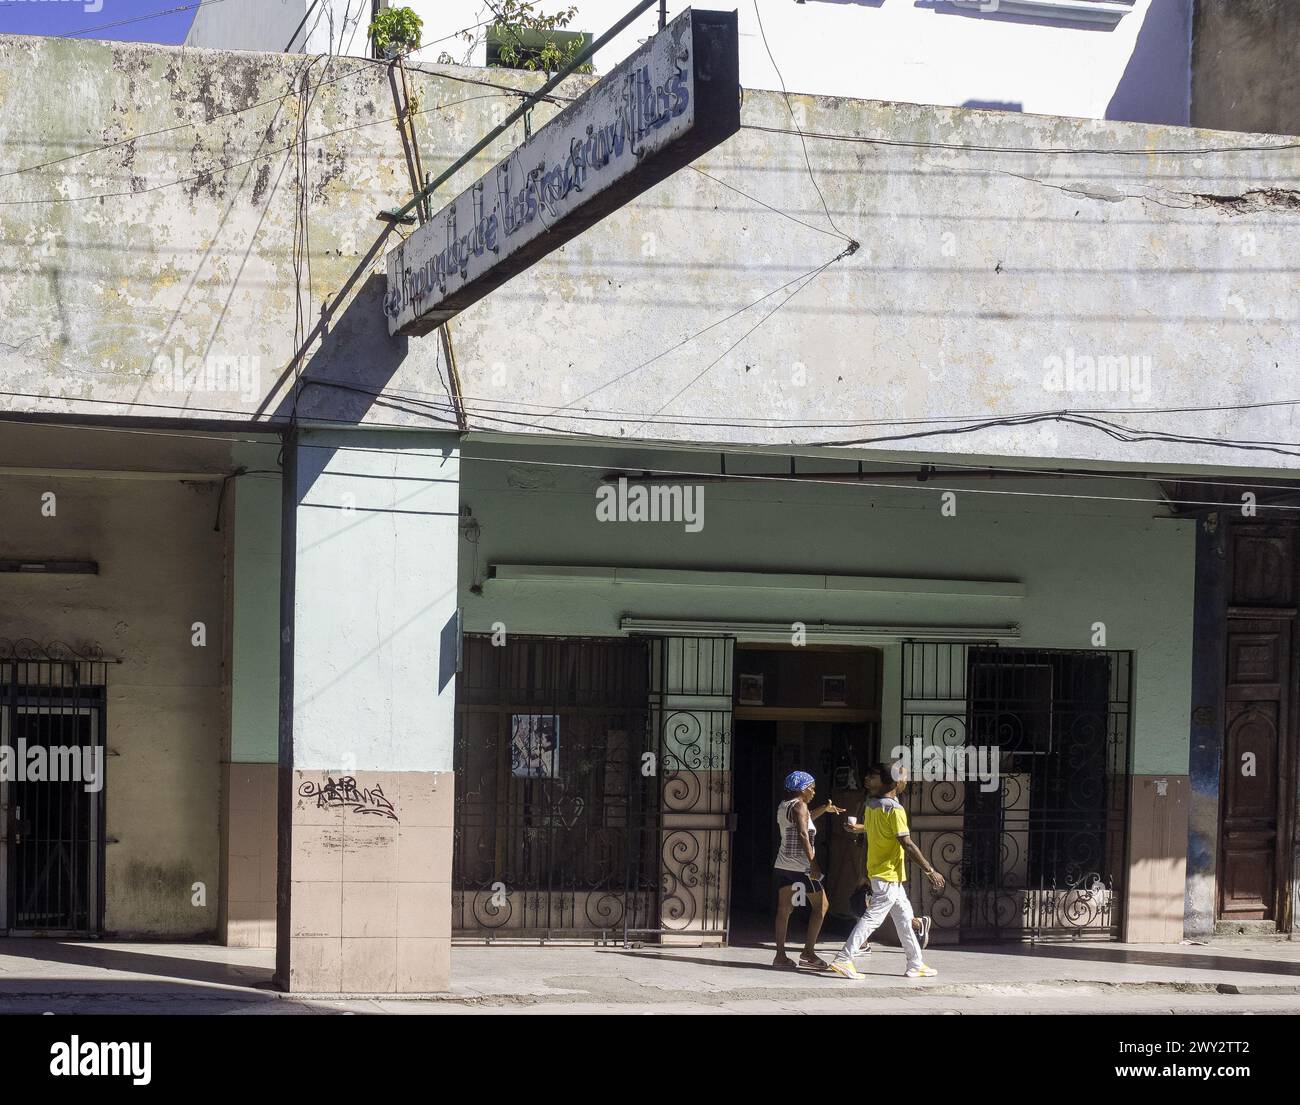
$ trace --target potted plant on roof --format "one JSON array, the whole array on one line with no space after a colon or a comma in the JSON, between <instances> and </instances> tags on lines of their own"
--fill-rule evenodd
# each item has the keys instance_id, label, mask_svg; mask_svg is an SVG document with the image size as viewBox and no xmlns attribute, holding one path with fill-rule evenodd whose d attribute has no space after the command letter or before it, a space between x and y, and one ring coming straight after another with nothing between
<instances>
[{"instance_id":1,"label":"potted plant on roof","mask_svg":"<svg viewBox=\"0 0 1300 1105\"><path fill-rule=\"evenodd\" d=\"M423 23L422 19L409 7L383 8L378 11L368 29L377 55L390 60L405 56L419 46Z\"/></svg>"}]
</instances>

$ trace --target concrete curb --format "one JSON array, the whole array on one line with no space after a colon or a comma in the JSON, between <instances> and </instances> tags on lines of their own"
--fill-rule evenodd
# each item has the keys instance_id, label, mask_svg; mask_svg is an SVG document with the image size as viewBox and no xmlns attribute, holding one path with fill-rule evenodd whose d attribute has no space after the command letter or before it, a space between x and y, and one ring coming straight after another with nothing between
<instances>
[{"instance_id":1,"label":"concrete curb","mask_svg":"<svg viewBox=\"0 0 1300 1105\"><path fill-rule=\"evenodd\" d=\"M1198 994L1240 996L1300 996L1300 981L1275 985L1253 983L1154 981L1106 981L1077 978L1027 983L914 983L906 985L858 985L845 980L827 980L827 985L788 987L755 986L729 990L699 991L639 988L623 996L602 990L495 991L410 993L370 992L310 993L211 985L191 985L176 993L160 991L156 982L104 984L82 980L52 980L39 988L28 985L9 987L0 979L0 1005L5 998L67 997L108 998L146 997L157 1000L211 1000L241 1002L250 1000L300 1002L382 1001L387 1002L429 1002L470 1005L525 1004L562 1004L597 1001L613 1004L668 1004L685 1000L710 1004L740 1001L866 996L878 1000L921 996L961 998L982 997L1007 998L1093 993Z\"/></svg>"}]
</instances>

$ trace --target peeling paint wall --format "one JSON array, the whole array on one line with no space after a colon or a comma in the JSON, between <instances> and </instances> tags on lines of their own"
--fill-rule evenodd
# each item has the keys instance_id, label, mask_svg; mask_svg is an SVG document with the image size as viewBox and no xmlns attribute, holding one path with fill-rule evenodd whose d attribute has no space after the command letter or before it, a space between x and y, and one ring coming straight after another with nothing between
<instances>
[{"instance_id":1,"label":"peeling paint wall","mask_svg":"<svg viewBox=\"0 0 1300 1105\"><path fill-rule=\"evenodd\" d=\"M742 132L690 170L680 172L454 320L450 331L473 429L510 433L578 430L613 437L749 444L856 442L897 432L899 420L996 417L1076 408L1099 411L1136 430L1283 442L1300 438L1294 406L1189 412L1182 408L1271 402L1288 397L1300 339L1294 261L1300 150L1256 150L1274 137L794 95L790 106L809 133L871 137L870 143L809 137L807 159L781 96L748 92ZM383 254L396 237L374 216L412 191L386 68L367 61L0 37L0 139L9 162L30 169L0 178L0 353L10 410L220 418L287 418L295 406L289 381L300 373L299 418L444 428L455 423L437 338L388 339L381 310ZM1298 465L1274 453L1154 440L1119 442L1095 426L1046 421L874 446L970 455L1255 469ZM484 69L413 75L421 156L428 171L443 167L518 102L481 82L537 83L535 78ZM445 186L453 195L519 141L518 127ZM845 259L831 223L862 246ZM1148 151L1127 157L1077 151Z\"/></svg>"},{"instance_id":2,"label":"peeling paint wall","mask_svg":"<svg viewBox=\"0 0 1300 1105\"><path fill-rule=\"evenodd\" d=\"M0 558L96 560L98 575L0 574L0 637L64 642L78 650L95 644L117 662L107 667L106 849L105 931L120 934L195 936L215 930L218 904L221 765L228 734L225 591L226 533L213 531L221 480L150 476L18 474L10 469L0 480ZM139 440L89 431L7 426L0 438L0 467L69 468L74 461L95 470L148 468ZM198 476L215 464L230 468L230 444L184 442L170 460L178 471ZM56 496L53 516L42 513L42 497L48 490ZM205 645L194 645L194 623L204 622ZM195 883L203 883L202 904L195 904Z\"/></svg>"}]
</instances>

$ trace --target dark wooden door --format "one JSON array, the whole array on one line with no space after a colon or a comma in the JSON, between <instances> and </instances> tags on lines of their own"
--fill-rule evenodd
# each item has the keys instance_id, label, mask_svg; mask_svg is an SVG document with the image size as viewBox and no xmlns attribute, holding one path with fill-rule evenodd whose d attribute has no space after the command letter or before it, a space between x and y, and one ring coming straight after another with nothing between
<instances>
[{"instance_id":1,"label":"dark wooden door","mask_svg":"<svg viewBox=\"0 0 1300 1105\"><path fill-rule=\"evenodd\" d=\"M1234 528L1230 541L1231 577L1227 630L1227 674L1218 879L1218 909L1221 920L1272 920L1284 924L1289 891L1291 803L1289 797L1295 768L1297 672L1297 529L1293 526L1243 525Z\"/></svg>"}]
</instances>

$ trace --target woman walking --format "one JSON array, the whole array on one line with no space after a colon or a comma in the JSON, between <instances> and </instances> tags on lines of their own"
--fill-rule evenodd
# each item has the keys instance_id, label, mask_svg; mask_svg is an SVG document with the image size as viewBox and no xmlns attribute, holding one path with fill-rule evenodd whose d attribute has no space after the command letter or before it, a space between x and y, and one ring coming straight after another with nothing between
<instances>
[{"instance_id":1,"label":"woman walking","mask_svg":"<svg viewBox=\"0 0 1300 1105\"><path fill-rule=\"evenodd\" d=\"M773 966L787 968L805 967L826 971L830 966L815 953L815 945L827 912L828 904L821 871L815 856L816 819L826 812L839 814L845 812L829 802L813 810L810 805L815 795L815 781L811 775L802 771L793 771L784 780L785 796L776 813L780 844L774 867L778 883L778 906L775 929L776 953ZM786 955L785 944L790 916L796 905L810 906L811 915L807 927L805 945L797 964Z\"/></svg>"}]
</instances>

